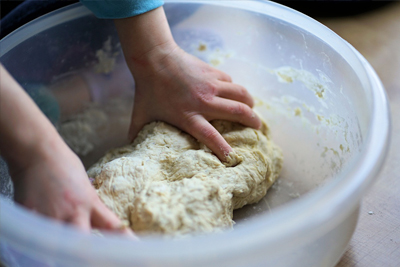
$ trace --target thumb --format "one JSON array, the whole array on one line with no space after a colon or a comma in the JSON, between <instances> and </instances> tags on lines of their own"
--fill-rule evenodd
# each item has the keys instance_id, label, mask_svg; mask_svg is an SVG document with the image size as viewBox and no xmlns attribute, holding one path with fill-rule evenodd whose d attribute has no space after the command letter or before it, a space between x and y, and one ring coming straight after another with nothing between
<instances>
[{"instance_id":1,"label":"thumb","mask_svg":"<svg viewBox=\"0 0 400 267\"><path fill-rule=\"evenodd\" d=\"M149 120L143 111L138 108L136 108L134 107L132 112L131 119L131 123L129 129L128 138L130 142L134 142L133 141L137 136L140 131L149 121Z\"/></svg>"},{"instance_id":2,"label":"thumb","mask_svg":"<svg viewBox=\"0 0 400 267\"><path fill-rule=\"evenodd\" d=\"M91 223L92 227L100 229L118 231L126 235L136 237L129 227L125 226L117 216L102 203L100 199L98 199L95 203L92 210L91 217Z\"/></svg>"}]
</instances>

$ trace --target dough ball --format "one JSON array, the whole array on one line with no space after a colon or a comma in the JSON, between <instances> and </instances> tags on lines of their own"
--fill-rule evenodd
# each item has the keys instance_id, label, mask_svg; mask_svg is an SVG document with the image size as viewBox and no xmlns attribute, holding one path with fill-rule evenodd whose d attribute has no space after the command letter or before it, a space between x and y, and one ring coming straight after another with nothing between
<instances>
[{"instance_id":1,"label":"dough ball","mask_svg":"<svg viewBox=\"0 0 400 267\"><path fill-rule=\"evenodd\" d=\"M87 171L90 178L94 178L94 185L101 200L137 233L150 234L181 235L212 232L231 228L234 223L232 219L233 210L257 202L264 197L268 189L278 177L282 167L282 154L280 149L270 140L265 122L259 131L240 124L226 121L213 121L213 125L233 148L234 152L230 154L228 163L222 163L209 149L189 135L172 126L162 122L153 122L144 127L133 144L110 151Z\"/></svg>"}]
</instances>

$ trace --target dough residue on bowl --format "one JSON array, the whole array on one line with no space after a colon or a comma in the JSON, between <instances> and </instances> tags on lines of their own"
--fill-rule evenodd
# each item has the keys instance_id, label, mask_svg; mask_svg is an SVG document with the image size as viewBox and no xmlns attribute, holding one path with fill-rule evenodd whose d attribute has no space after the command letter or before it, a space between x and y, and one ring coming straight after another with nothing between
<instances>
[{"instance_id":1,"label":"dough residue on bowl","mask_svg":"<svg viewBox=\"0 0 400 267\"><path fill-rule=\"evenodd\" d=\"M182 235L217 231L224 229L231 228L234 223L232 219L233 210L259 201L264 197L268 189L278 177L282 167L282 154L280 149L270 140L265 122L259 131L257 130L227 121L212 121L213 125L222 135L234 150L229 156L230 164L223 163L205 146L189 135L168 124L161 122L153 122L144 127L133 144L110 151L87 171L90 178L94 178L94 185L102 201L138 234L153 234Z\"/></svg>"}]
</instances>

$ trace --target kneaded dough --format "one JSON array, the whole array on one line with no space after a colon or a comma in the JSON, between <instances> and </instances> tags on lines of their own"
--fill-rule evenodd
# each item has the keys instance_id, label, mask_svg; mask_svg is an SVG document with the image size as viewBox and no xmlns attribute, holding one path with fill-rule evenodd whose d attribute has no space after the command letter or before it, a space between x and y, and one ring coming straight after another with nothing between
<instances>
[{"instance_id":1,"label":"kneaded dough","mask_svg":"<svg viewBox=\"0 0 400 267\"><path fill-rule=\"evenodd\" d=\"M224 121L212 121L213 125L233 148L234 152L230 154L228 163L223 163L205 146L189 135L168 124L161 122L153 122L144 127L133 144L110 151L87 171L90 178L94 178L94 185L101 200L137 233L179 235L216 231L233 227L233 210L259 201L278 177L282 166L282 151L269 139L267 126L264 122L260 130L245 127L240 124Z\"/></svg>"}]
</instances>

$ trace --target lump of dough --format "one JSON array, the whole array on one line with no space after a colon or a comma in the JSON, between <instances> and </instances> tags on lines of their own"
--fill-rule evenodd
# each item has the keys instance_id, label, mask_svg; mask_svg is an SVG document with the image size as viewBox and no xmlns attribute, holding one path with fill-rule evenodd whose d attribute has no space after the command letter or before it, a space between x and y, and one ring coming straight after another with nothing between
<instances>
[{"instance_id":1,"label":"lump of dough","mask_svg":"<svg viewBox=\"0 0 400 267\"><path fill-rule=\"evenodd\" d=\"M136 232L148 232L166 234L174 233L185 234L189 234L197 232L210 232L217 228L227 228L232 226L232 222L231 195L221 189L219 183L212 181L195 178L190 179L184 179L171 183L165 181L153 183L150 187L143 190L136 196L130 218L132 225Z\"/></svg>"},{"instance_id":2,"label":"lump of dough","mask_svg":"<svg viewBox=\"0 0 400 267\"><path fill-rule=\"evenodd\" d=\"M161 122L153 122L144 127L133 144L110 151L87 171L90 178L94 178L94 185L101 200L137 233L155 233L171 235L182 235L205 232L211 232L233 227L233 210L259 201L278 177L282 167L282 151L269 139L267 126L264 122L259 131L236 123L224 121L212 121L213 125L233 148L234 152L230 153L227 163L222 163L209 149L189 135L168 124Z\"/></svg>"}]
</instances>

